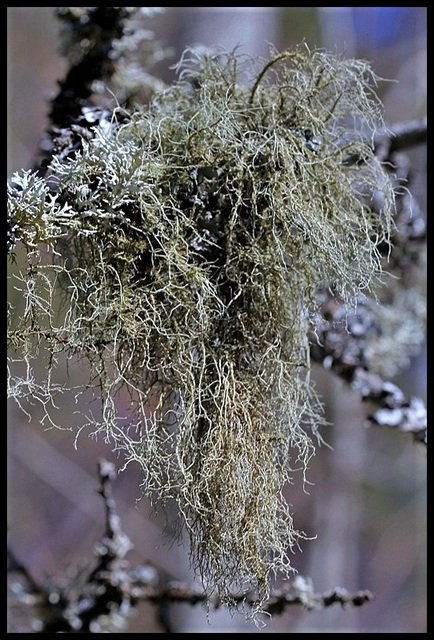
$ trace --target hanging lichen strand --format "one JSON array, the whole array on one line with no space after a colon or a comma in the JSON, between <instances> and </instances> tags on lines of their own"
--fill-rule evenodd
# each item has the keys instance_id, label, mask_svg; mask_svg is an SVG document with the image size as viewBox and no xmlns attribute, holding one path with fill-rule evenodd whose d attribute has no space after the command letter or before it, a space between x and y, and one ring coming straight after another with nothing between
<instances>
[{"instance_id":1,"label":"hanging lichen strand","mask_svg":"<svg viewBox=\"0 0 434 640\"><path fill-rule=\"evenodd\" d=\"M206 587L226 598L232 589L258 588L258 611L275 572L286 577L291 572L290 553L306 535L296 530L282 491L298 468L303 477L314 448L312 437L321 421L321 409L309 380L308 321L314 317L316 292L325 285L350 304L376 282L380 267L379 245L387 241L393 200L368 136L381 121L380 105L373 92L376 79L368 64L301 47L272 57L259 68L237 54L208 55L187 51L178 66L179 80L136 114L116 113L110 126L99 126L72 159L53 158L49 183L57 183L55 192L29 173L14 177L21 190L11 186L10 215L15 233L29 249L41 240L56 247L57 260L50 266L30 250L31 269L25 276L26 311L10 340L29 362L43 340L53 366L60 351L88 358L93 386L98 381L103 413L90 421L143 469L145 493L162 502L174 498L191 542L191 559ZM68 302L56 327L52 302L58 281ZM11 388L16 396L40 390L30 377ZM368 195L383 189L383 213L371 213ZM129 391L128 421L125 394L116 403L120 390Z\"/></svg>"}]
</instances>

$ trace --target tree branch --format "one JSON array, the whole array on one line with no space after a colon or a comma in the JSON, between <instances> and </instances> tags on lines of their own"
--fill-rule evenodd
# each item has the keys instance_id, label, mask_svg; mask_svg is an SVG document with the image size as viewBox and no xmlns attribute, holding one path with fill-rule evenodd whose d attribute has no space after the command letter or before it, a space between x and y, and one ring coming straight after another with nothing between
<instances>
[{"instance_id":1,"label":"tree branch","mask_svg":"<svg viewBox=\"0 0 434 640\"><path fill-rule=\"evenodd\" d=\"M8 550L8 572L23 576L27 585L26 593L20 593L27 606L32 605L34 617L33 626L37 633L93 633L101 631L100 619L107 625L111 616L116 615L118 620L127 618L131 609L141 601L148 601L158 606L160 610L159 620L167 632L172 632L166 605L174 603L184 603L192 605L206 603L210 608L217 609L225 603L217 596L211 596L204 592L199 592L180 582L172 582L160 585L161 578L154 566L146 564L130 569L124 555L132 548L130 540L122 530L111 488L115 475L115 465L101 458L98 463L98 473L100 480L99 492L103 499L106 513L105 533L95 547L97 559L96 565L83 580L77 575L66 585L51 580L40 586L33 578L23 563L18 560L12 551ZM290 605L300 605L309 610L324 608L337 604L344 606L360 606L375 598L370 591L361 591L351 594L344 589L338 587L324 594L315 593L311 580L298 575L290 586L284 589L273 591L264 606L264 614L279 615ZM232 594L234 605L253 607L257 604L255 593ZM30 593L33 597L30 603L28 597Z\"/></svg>"},{"instance_id":2,"label":"tree branch","mask_svg":"<svg viewBox=\"0 0 434 640\"><path fill-rule=\"evenodd\" d=\"M92 85L94 81L102 78L109 79L114 72L115 68L112 58L113 42L123 37L124 22L130 12L127 7L58 7L55 14L64 24L68 39L72 44L87 43L79 48L84 52L82 56L72 62L64 80L59 81L60 91L51 103L50 120L54 126L65 126L76 121L81 114L82 107L88 105L90 98L94 91Z\"/></svg>"},{"instance_id":3,"label":"tree branch","mask_svg":"<svg viewBox=\"0 0 434 640\"><path fill-rule=\"evenodd\" d=\"M392 125L387 133L381 131L376 137L375 143L377 155L383 159L392 153L404 150L417 145L427 143L427 117L418 120L412 120Z\"/></svg>"},{"instance_id":4,"label":"tree branch","mask_svg":"<svg viewBox=\"0 0 434 640\"><path fill-rule=\"evenodd\" d=\"M316 331L309 334L311 358L326 369L330 370L349 384L360 396L363 401L372 403L376 410L367 418L372 424L396 428L402 431L411 432L418 441L427 444L427 418L424 403L418 398L407 399L404 393L397 385L383 380L378 376L368 371L364 352L366 335L372 326L372 320L366 308L360 305L355 315L346 318L344 309L328 296L322 306L323 321Z\"/></svg>"},{"instance_id":5,"label":"tree branch","mask_svg":"<svg viewBox=\"0 0 434 640\"><path fill-rule=\"evenodd\" d=\"M285 589L273 590L264 607L264 612L273 615L280 615L289 605L300 605L309 610L324 608L337 604L344 606L359 606L374 599L374 595L369 590L361 590L352 595L345 589L337 587L331 591L323 593L315 593L311 581L301 576L297 576L292 585ZM184 583L172 583L161 589L147 589L145 597L148 601L155 602L167 601L173 603L187 603L192 605L206 603L217 610L223 603L219 597L210 597L206 594L192 590ZM254 592L245 594L232 594L231 598L236 604L253 606L257 603Z\"/></svg>"},{"instance_id":6,"label":"tree branch","mask_svg":"<svg viewBox=\"0 0 434 640\"><path fill-rule=\"evenodd\" d=\"M50 124L41 141L38 155L35 160L34 169L43 175L53 156L60 153L64 147L69 151L79 149L82 143L81 136L91 136L90 130L98 123L99 114L94 108L91 114L85 112L92 109L95 96L95 81L102 81L107 83L115 72L114 43L123 37L126 19L137 8L121 7L57 7L54 14L63 24L63 36L61 40L65 55L70 65L63 80L58 80L59 90L57 94L50 102L49 118Z\"/></svg>"}]
</instances>

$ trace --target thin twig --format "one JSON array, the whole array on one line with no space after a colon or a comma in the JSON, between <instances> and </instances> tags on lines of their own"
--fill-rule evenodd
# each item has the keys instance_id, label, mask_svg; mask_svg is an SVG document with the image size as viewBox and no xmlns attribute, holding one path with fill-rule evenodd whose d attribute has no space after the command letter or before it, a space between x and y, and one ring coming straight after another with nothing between
<instances>
[{"instance_id":1,"label":"thin twig","mask_svg":"<svg viewBox=\"0 0 434 640\"><path fill-rule=\"evenodd\" d=\"M274 590L265 604L263 610L270 615L281 615L287 606L300 605L309 610L326 608L336 604L343 606L360 606L374 599L374 595L368 590L361 590L351 594L345 589L338 587L328 592L322 593L315 593L311 581L299 575L296 580L286 589ZM154 603L165 601L173 603L187 603L194 606L206 602L208 606L217 609L224 604L218 596L210 596L205 593L192 590L184 583L172 583L160 589L147 589L143 598ZM250 592L242 594L232 594L230 598L234 605L253 606L257 604L255 594Z\"/></svg>"}]
</instances>

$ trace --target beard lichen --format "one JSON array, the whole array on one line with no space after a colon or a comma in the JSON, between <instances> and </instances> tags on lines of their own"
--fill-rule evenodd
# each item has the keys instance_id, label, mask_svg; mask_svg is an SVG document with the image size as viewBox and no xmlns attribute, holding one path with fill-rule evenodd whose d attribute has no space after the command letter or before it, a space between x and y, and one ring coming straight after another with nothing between
<instances>
[{"instance_id":1,"label":"beard lichen","mask_svg":"<svg viewBox=\"0 0 434 640\"><path fill-rule=\"evenodd\" d=\"M161 504L174 499L189 537L192 562L206 587L230 603L232 590L257 588L259 612L275 573L286 578L293 570L289 555L307 535L295 528L285 493L297 470L304 477L322 419L322 409L311 383L307 329L317 309L316 292L326 286L349 305L377 282L381 266L380 246L388 241L394 196L373 151L370 136L381 122L381 106L374 93L377 79L367 63L301 47L255 64L236 53L210 55L186 51L177 68L179 79L152 99L148 106L129 114L115 109L111 122L95 128L92 139L82 139L82 149L67 158L53 157L46 180L25 173L14 178L9 199L11 227L28 250L30 271L23 275L26 309L10 333L11 345L30 361L29 331L36 351L43 340L53 367L60 352L88 359L92 385L101 401L101 413L90 417L90 424L143 470L143 491ZM383 189L384 210L373 214L365 194ZM55 290L61 290L66 303L57 326L52 304ZM34 250L35 241L47 243L56 260L51 265ZM20 397L26 392L24 379L15 381Z\"/></svg>"}]
</instances>

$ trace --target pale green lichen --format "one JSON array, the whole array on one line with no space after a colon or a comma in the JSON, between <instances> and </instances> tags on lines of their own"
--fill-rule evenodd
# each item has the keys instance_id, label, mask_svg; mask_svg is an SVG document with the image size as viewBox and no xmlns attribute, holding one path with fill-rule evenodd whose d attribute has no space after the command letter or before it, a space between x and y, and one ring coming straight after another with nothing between
<instances>
[{"instance_id":1,"label":"pale green lichen","mask_svg":"<svg viewBox=\"0 0 434 640\"><path fill-rule=\"evenodd\" d=\"M87 358L91 371L91 383L101 400L102 412L90 417L89 423L144 470L143 492L159 501L175 500L190 538L192 561L206 587L229 599L230 590L257 587L259 611L275 572L286 577L293 570L289 554L306 535L296 529L283 490L298 469L304 474L314 450L313 436L324 419L311 382L307 328L317 309L316 292L326 285L350 306L360 293L376 285L381 263L379 245L388 241L394 197L369 141L381 119L381 106L375 95L376 76L366 63L300 47L256 63L236 54L209 55L187 51L178 65L179 81L156 95L148 106L102 127L68 160L53 158L48 177L57 190L38 194L22 184L24 191L10 193L11 218L18 221L20 239L32 249L36 241L48 242L56 256L55 266L31 254L31 272L39 291L23 287L27 309L10 334L12 345L29 359L28 327L31 320L35 350L41 340L54 358L61 351ZM374 214L365 196L382 185L384 210ZM58 325L50 309L58 285L66 303ZM27 231L48 219L48 229L29 236Z\"/></svg>"},{"instance_id":2,"label":"pale green lichen","mask_svg":"<svg viewBox=\"0 0 434 640\"><path fill-rule=\"evenodd\" d=\"M393 377L408 368L412 358L419 353L426 334L426 298L418 288L407 290L397 290L392 299L371 304L371 311L374 325L378 327L379 331L375 333L368 333L364 352L367 364L370 370L385 378Z\"/></svg>"}]
</instances>

